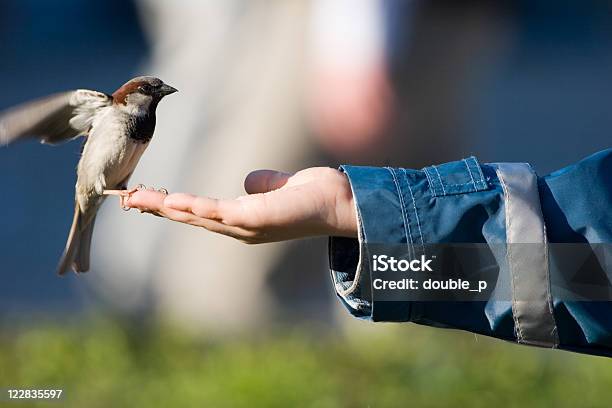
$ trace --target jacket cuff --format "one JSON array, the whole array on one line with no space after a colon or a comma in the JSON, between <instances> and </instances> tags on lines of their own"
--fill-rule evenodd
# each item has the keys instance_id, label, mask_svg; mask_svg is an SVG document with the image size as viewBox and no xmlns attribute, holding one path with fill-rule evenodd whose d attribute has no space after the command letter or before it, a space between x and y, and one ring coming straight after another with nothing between
<instances>
[{"instance_id":1,"label":"jacket cuff","mask_svg":"<svg viewBox=\"0 0 612 408\"><path fill-rule=\"evenodd\" d=\"M407 244L412 247L423 245L414 197L413 186L408 181L409 171L414 177L418 172L420 179L427 180L423 172L401 169L347 166L343 166L339 169L347 175L353 192L358 224L358 239L331 237L329 241L330 266L332 278L336 292L342 302L352 315L361 318L377 320L378 313L387 308L398 309L394 312L386 309L384 320L408 320L410 305L395 302L384 305L379 303L374 311L369 263L372 257L368 249L368 244ZM399 319L393 319L392 315L397 315ZM403 202L410 199L409 203ZM408 208L412 209L409 214Z\"/></svg>"},{"instance_id":2,"label":"jacket cuff","mask_svg":"<svg viewBox=\"0 0 612 408\"><path fill-rule=\"evenodd\" d=\"M338 296L353 316L378 321L409 321L419 319L420 312L414 302L384 301L373 298L370 264L374 254L369 252L371 248L385 246L406 246L408 254L415 257L425 254L427 244L445 242L480 242L482 234L478 226L482 220L474 220L474 230L456 227L467 218L458 214L457 203L461 202L468 209L471 201L477 202L482 198L477 193L488 194L489 184L480 165L473 156L462 160L416 170L411 169L344 166L340 168L347 176L351 186L355 202L358 225L358 239L331 237L329 243L331 277Z\"/></svg>"}]
</instances>

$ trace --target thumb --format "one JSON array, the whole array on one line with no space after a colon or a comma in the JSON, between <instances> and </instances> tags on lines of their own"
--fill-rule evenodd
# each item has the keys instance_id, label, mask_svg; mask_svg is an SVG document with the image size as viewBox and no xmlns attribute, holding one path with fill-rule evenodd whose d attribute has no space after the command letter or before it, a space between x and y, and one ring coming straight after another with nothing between
<instances>
[{"instance_id":1,"label":"thumb","mask_svg":"<svg viewBox=\"0 0 612 408\"><path fill-rule=\"evenodd\" d=\"M292 175L292 174L285 173L272 170L257 170L250 173L246 178L244 184L245 191L249 194L263 193L278 189L284 186Z\"/></svg>"}]
</instances>

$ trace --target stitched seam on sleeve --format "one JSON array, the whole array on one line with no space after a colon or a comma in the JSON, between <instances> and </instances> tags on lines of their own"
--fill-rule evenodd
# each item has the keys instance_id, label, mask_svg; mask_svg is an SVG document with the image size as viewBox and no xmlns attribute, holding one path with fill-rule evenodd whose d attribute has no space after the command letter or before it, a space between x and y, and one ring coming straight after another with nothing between
<instances>
[{"instance_id":1,"label":"stitched seam on sleeve","mask_svg":"<svg viewBox=\"0 0 612 408\"><path fill-rule=\"evenodd\" d=\"M485 188L486 188L486 183L484 175L481 167L478 163L476 159L473 157L471 157L472 160L474 164L477 169L480 176L480 178L479 182L482 183Z\"/></svg>"},{"instance_id":2,"label":"stitched seam on sleeve","mask_svg":"<svg viewBox=\"0 0 612 408\"><path fill-rule=\"evenodd\" d=\"M430 168L424 168L424 171L428 181L430 187L434 196L438 196L439 194L436 187L434 180L430 173Z\"/></svg>"},{"instance_id":3,"label":"stitched seam on sleeve","mask_svg":"<svg viewBox=\"0 0 612 408\"><path fill-rule=\"evenodd\" d=\"M471 181L474 187L474 189L477 189L476 183L473 176L472 171L466 159L465 158L461 160L464 162L470 176ZM468 184L467 182L466 184Z\"/></svg>"},{"instance_id":4,"label":"stitched seam on sleeve","mask_svg":"<svg viewBox=\"0 0 612 408\"><path fill-rule=\"evenodd\" d=\"M414 249L412 239L412 235L410 229L410 227L405 210L405 206L403 198L402 190L398 180L394 169L389 167L386 168L391 174L393 178L397 191L399 198L403 220L404 226L404 230L406 238L406 242L410 245L409 246L414 256Z\"/></svg>"},{"instance_id":5,"label":"stitched seam on sleeve","mask_svg":"<svg viewBox=\"0 0 612 408\"><path fill-rule=\"evenodd\" d=\"M423 255L426 255L423 236L418 213L416 203L413 192L412 188L408 179L407 173L405 168L402 168L403 173L406 180L406 183L408 187L412 201L416 220L420 238Z\"/></svg>"},{"instance_id":6,"label":"stitched seam on sleeve","mask_svg":"<svg viewBox=\"0 0 612 408\"><path fill-rule=\"evenodd\" d=\"M442 188L443 194L446 195L445 187L438 169L434 164L433 167L436 173L439 180L440 184Z\"/></svg>"},{"instance_id":7,"label":"stitched seam on sleeve","mask_svg":"<svg viewBox=\"0 0 612 408\"><path fill-rule=\"evenodd\" d=\"M474 185L473 181L470 181L470 182L454 184L446 184L446 187L459 187L467 185ZM474 187L476 188L475 185Z\"/></svg>"}]
</instances>

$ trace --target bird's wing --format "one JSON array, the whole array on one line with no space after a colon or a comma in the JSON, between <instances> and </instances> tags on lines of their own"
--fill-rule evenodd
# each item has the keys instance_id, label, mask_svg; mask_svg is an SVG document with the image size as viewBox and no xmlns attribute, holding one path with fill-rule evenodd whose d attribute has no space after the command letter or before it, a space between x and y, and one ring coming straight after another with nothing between
<instances>
[{"instance_id":1,"label":"bird's wing","mask_svg":"<svg viewBox=\"0 0 612 408\"><path fill-rule=\"evenodd\" d=\"M100 92L88 90L76 90L49 96L23 104L0 114L0 145L5 145L24 138L33 137L39 138L42 143L54 144L77 137L88 132L96 114L99 110L112 104L112 97Z\"/></svg>"}]
</instances>

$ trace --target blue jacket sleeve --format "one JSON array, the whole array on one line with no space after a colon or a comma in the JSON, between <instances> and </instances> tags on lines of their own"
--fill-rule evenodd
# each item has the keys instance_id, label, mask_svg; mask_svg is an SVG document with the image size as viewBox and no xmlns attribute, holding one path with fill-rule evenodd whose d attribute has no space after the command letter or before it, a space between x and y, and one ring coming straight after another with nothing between
<instances>
[{"instance_id":1,"label":"blue jacket sleeve","mask_svg":"<svg viewBox=\"0 0 612 408\"><path fill-rule=\"evenodd\" d=\"M611 280L612 208L612 149L608 149L545 177L532 176L536 203L513 198L523 190L528 191L529 173L507 171L507 164L481 164L473 157L420 170L347 166L341 168L349 179L356 202L359 230L359 239L331 237L330 242L330 265L333 282L339 298L353 316L369 320L411 322L439 327L460 329L517 342L601 355L612 355L612 302L607 299L574 298L556 294L549 286L561 277L557 266L563 259L562 251L549 248L558 244L605 245L597 260L602 266L605 282ZM514 296L503 302L494 299L464 302L377 301L373 296L372 279L367 265L371 257L367 250L370 245L404 245L415 253L430 244L461 243L503 244L510 260L511 243L538 232L532 225L538 223L538 213L541 220L546 274L541 275L547 291L541 300L543 305L550 305L550 315L535 312ZM520 289L522 280L530 280L535 273L522 271L533 259L518 258L522 263L513 261L505 268L500 266L499 288L510 281L511 292ZM524 333L537 332L540 323L552 341L530 341ZM572 266L577 277L581 275L582 262ZM508 279L505 275L512 275L513 262L515 275Z\"/></svg>"}]
</instances>

